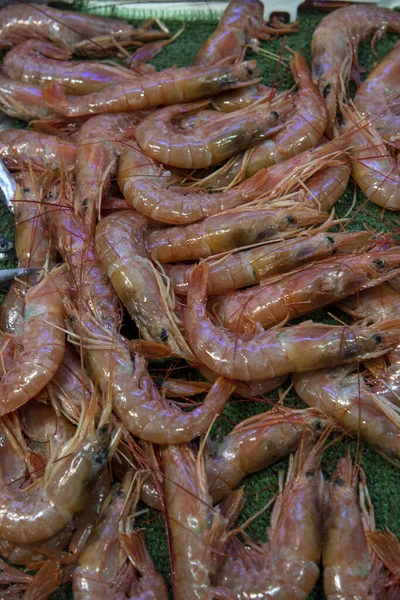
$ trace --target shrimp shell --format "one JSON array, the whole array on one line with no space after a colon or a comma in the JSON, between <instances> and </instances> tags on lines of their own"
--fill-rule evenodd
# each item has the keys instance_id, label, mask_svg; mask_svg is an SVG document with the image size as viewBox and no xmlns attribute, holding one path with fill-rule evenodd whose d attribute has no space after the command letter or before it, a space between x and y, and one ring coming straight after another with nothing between
<instances>
[{"instance_id":1,"label":"shrimp shell","mask_svg":"<svg viewBox=\"0 0 400 600\"><path fill-rule=\"evenodd\" d=\"M46 106L42 94L43 90L39 87L22 83L18 81L14 81L5 77L0 74L0 107L1 111L10 116L26 121L30 121L33 119L41 119L49 115L50 111Z\"/></svg>"},{"instance_id":2,"label":"shrimp shell","mask_svg":"<svg viewBox=\"0 0 400 600\"><path fill-rule=\"evenodd\" d=\"M0 131L0 157L9 167L14 168L21 169L21 165L32 165L37 168L43 170L48 169L58 171L62 168L71 169L75 166L77 148L75 144L71 142L56 136L43 134L25 130L15 129L6 130Z\"/></svg>"}]
</instances>

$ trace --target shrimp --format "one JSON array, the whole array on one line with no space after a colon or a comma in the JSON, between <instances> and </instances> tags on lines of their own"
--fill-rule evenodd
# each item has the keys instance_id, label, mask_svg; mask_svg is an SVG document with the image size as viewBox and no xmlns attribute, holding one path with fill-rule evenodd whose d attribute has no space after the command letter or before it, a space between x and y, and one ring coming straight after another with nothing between
<instances>
[{"instance_id":1,"label":"shrimp","mask_svg":"<svg viewBox=\"0 0 400 600\"><path fill-rule=\"evenodd\" d=\"M400 210L400 164L397 158L393 157L377 130L373 126L366 124L356 112L343 107L342 112L345 118L348 118L347 128L352 132L350 153L352 160L352 176L368 200L386 209L395 210Z\"/></svg>"},{"instance_id":2,"label":"shrimp","mask_svg":"<svg viewBox=\"0 0 400 600\"><path fill-rule=\"evenodd\" d=\"M316 409L296 410L279 407L265 413L255 415L241 422L219 443L215 454L206 459L205 467L210 493L214 502L218 502L235 488L245 476L265 468L280 460L295 451L302 436L311 432L316 435L322 432L331 422L323 413Z\"/></svg>"},{"instance_id":3,"label":"shrimp","mask_svg":"<svg viewBox=\"0 0 400 600\"><path fill-rule=\"evenodd\" d=\"M212 99L211 104L216 110L228 113L245 108L254 102L274 96L277 92L274 89L258 83L217 95Z\"/></svg>"},{"instance_id":4,"label":"shrimp","mask_svg":"<svg viewBox=\"0 0 400 600\"><path fill-rule=\"evenodd\" d=\"M320 324L308 323L285 328L279 327L253 335L231 332L213 324L206 311L208 266L201 263L192 273L188 288L187 303L184 313L184 323L188 343L199 361L220 375L244 381L271 379L290 372L298 372L352 362L358 358L368 358L382 355L398 343L399 320L386 321L373 327L328 326Z\"/></svg>"},{"instance_id":5,"label":"shrimp","mask_svg":"<svg viewBox=\"0 0 400 600\"><path fill-rule=\"evenodd\" d=\"M15 242L18 261L20 267L44 267L47 260L53 258L49 240L45 233L40 213L39 199L34 178L29 172L21 175L17 185L13 203L16 229L16 237ZM1 330L11 333L15 331L18 319L22 317L24 310L24 299L27 288L37 282L42 275L39 273L23 280L15 281L12 285L1 305L0 314Z\"/></svg>"},{"instance_id":6,"label":"shrimp","mask_svg":"<svg viewBox=\"0 0 400 600\"><path fill-rule=\"evenodd\" d=\"M13 584L5 589L0 586L2 600L16 600L20 598L22 593L24 600L47 600L59 586L61 582L62 576L60 565L55 561L51 561L47 560L36 574L35 576L25 574L1 561L0 564L1 576L1 583L8 583Z\"/></svg>"},{"instance_id":7,"label":"shrimp","mask_svg":"<svg viewBox=\"0 0 400 600\"><path fill-rule=\"evenodd\" d=\"M313 589L319 575L319 566L322 544L322 507L325 493L323 476L319 468L323 438L312 448L308 437L301 438L295 460L290 463L285 488L280 481L280 490L272 512L270 528L268 534L269 541L260 547L253 544L244 547L238 542L227 548L228 559L216 575L214 583L219 587L231 592L234 597L244 600L250 598L278 598L282 600L306 599Z\"/></svg>"},{"instance_id":8,"label":"shrimp","mask_svg":"<svg viewBox=\"0 0 400 600\"><path fill-rule=\"evenodd\" d=\"M392 51L387 54L359 88L354 99L354 105L363 117L369 121L377 130L382 137L389 143L398 139L400 134L399 95L398 84L400 73L400 46L396 46Z\"/></svg>"},{"instance_id":9,"label":"shrimp","mask_svg":"<svg viewBox=\"0 0 400 600\"><path fill-rule=\"evenodd\" d=\"M333 417L345 430L359 436L377 452L396 467L400 467L400 422L398 414L391 402L381 397L371 389L357 371L357 363L333 368L292 375L292 380L296 391L302 400L308 405L319 409L329 416Z\"/></svg>"},{"instance_id":10,"label":"shrimp","mask_svg":"<svg viewBox=\"0 0 400 600\"><path fill-rule=\"evenodd\" d=\"M242 292L236 292L218 297L209 304L209 309L221 325L234 331L244 331L254 323L260 323L263 328L267 329L285 320L293 319L335 302L365 288L372 287L390 278L397 273L400 267L400 247L384 251L375 248L369 252L346 254L334 259L330 258L317 262L310 266L306 265L296 272L284 275L270 282L266 280L256 287Z\"/></svg>"},{"instance_id":11,"label":"shrimp","mask_svg":"<svg viewBox=\"0 0 400 600\"><path fill-rule=\"evenodd\" d=\"M46 106L43 97L41 88L31 85L27 85L18 81L14 81L0 75L0 107L1 111L12 117L27 121L34 119L41 119L49 115L50 111Z\"/></svg>"},{"instance_id":12,"label":"shrimp","mask_svg":"<svg viewBox=\"0 0 400 600\"><path fill-rule=\"evenodd\" d=\"M365 290L361 293L350 296L339 303L339 307L356 319L367 319L369 324L376 323L385 319L396 318L399 314L400 296L400 292L393 288L389 283L383 283L370 289Z\"/></svg>"},{"instance_id":13,"label":"shrimp","mask_svg":"<svg viewBox=\"0 0 400 600\"><path fill-rule=\"evenodd\" d=\"M203 222L184 226L148 231L146 238L147 250L153 259L163 263L191 260L196 260L232 250L238 247L251 245L266 240L284 236L291 237L304 227L308 227L325 221L327 217L326 213L304 208L299 208L295 205L280 209L278 204L276 209L258 207L254 207L247 210L243 207L206 218Z\"/></svg>"},{"instance_id":14,"label":"shrimp","mask_svg":"<svg viewBox=\"0 0 400 600\"><path fill-rule=\"evenodd\" d=\"M224 519L218 509L213 509L211 496L208 491L203 459L200 453L196 460L190 446L182 445L180 446L167 446L163 451L162 457L164 478L163 488L169 528L171 533L172 559L172 572L174 596L175 600L186 600L187 598L212 600L213 596L210 581L210 575L213 565L213 540L221 544L224 533L225 525Z\"/></svg>"},{"instance_id":15,"label":"shrimp","mask_svg":"<svg viewBox=\"0 0 400 600\"><path fill-rule=\"evenodd\" d=\"M123 140L133 134L133 127L140 120L140 116L135 114L117 114L113 115L101 115L90 118L80 129L77 140L77 151L75 175L76 181L74 193L74 211L85 216L85 220L90 229L94 229L94 223L101 206L101 199L107 192L116 168L117 158L121 150Z\"/></svg>"},{"instance_id":16,"label":"shrimp","mask_svg":"<svg viewBox=\"0 0 400 600\"><path fill-rule=\"evenodd\" d=\"M68 296L65 266L61 266L54 269L43 277L41 281L27 291L25 299L25 307L24 322L18 329L18 341L22 348L18 351L13 365L2 378L0 384L0 414L3 415L14 410L32 398L50 382L62 360L65 346L63 299Z\"/></svg>"},{"instance_id":17,"label":"shrimp","mask_svg":"<svg viewBox=\"0 0 400 600\"><path fill-rule=\"evenodd\" d=\"M328 114L328 123L331 128L336 118L337 104L342 101L343 95L341 79L346 85L350 77L352 66L357 67L357 52L359 43L373 33L372 48L374 49L375 41L381 37L386 31L400 33L400 15L392 10L373 6L365 6L361 5L341 8L326 16L321 20L314 32L311 47L313 80L318 86L326 102Z\"/></svg>"},{"instance_id":18,"label":"shrimp","mask_svg":"<svg viewBox=\"0 0 400 600\"><path fill-rule=\"evenodd\" d=\"M184 104L179 104L163 108L153 112L148 116L136 127L135 134L136 141L145 153L154 159L166 164L181 168L205 168L222 162L236 153L249 147L283 129L281 123L292 109L291 100L287 103L280 101L276 103L260 104L221 116L214 122L206 123L188 131L181 130L173 123L181 116L204 107L204 103Z\"/></svg>"},{"instance_id":19,"label":"shrimp","mask_svg":"<svg viewBox=\"0 0 400 600\"><path fill-rule=\"evenodd\" d=\"M133 211L115 212L101 220L96 230L96 249L104 268L114 287L119 297L136 323L143 338L150 341L165 342L173 353L182 356L193 357L178 328L177 317L174 312L173 299L168 297L168 291L159 273L147 257L143 238L147 227L146 219Z\"/></svg>"},{"instance_id":20,"label":"shrimp","mask_svg":"<svg viewBox=\"0 0 400 600\"><path fill-rule=\"evenodd\" d=\"M264 5L257 0L231 0L225 10L220 19L216 30L204 43L192 61L193 65L209 65L237 61L245 50L246 45L250 42L254 42L254 38L264 40L282 34L292 33L297 25L285 25L277 21L267 25L263 18Z\"/></svg>"},{"instance_id":21,"label":"shrimp","mask_svg":"<svg viewBox=\"0 0 400 600\"><path fill-rule=\"evenodd\" d=\"M39 563L47 560L50 555L57 558L60 562L67 557L67 553L62 551L67 547L72 535L74 525L72 521L65 528L48 540L40 543L15 544L2 539L0 542L0 553L3 558L16 565L34 567L35 563Z\"/></svg>"},{"instance_id":22,"label":"shrimp","mask_svg":"<svg viewBox=\"0 0 400 600\"><path fill-rule=\"evenodd\" d=\"M57 113L69 116L138 110L192 101L204 97L208 97L223 91L237 87L242 84L251 83L251 79L256 73L256 66L254 61L248 61L236 66L190 67L175 69L167 69L154 74L137 77L129 83L121 84L105 88L101 91L83 96L66 96L61 86L53 82L44 89L43 96L48 107Z\"/></svg>"},{"instance_id":23,"label":"shrimp","mask_svg":"<svg viewBox=\"0 0 400 600\"><path fill-rule=\"evenodd\" d=\"M207 295L217 295L226 293L236 289L253 285L270 276L288 272L301 266L311 261L320 259L336 254L358 249L372 243L372 236L366 232L356 232L326 233L322 232L307 236L299 236L293 239L270 243L224 256L208 262L209 268ZM195 265L178 265L164 265L165 272L170 279L175 292L180 295L186 295L189 279Z\"/></svg>"},{"instance_id":24,"label":"shrimp","mask_svg":"<svg viewBox=\"0 0 400 600\"><path fill-rule=\"evenodd\" d=\"M380 566L375 557L370 556L366 537L365 522L369 516L363 504L368 493L363 472L360 487L360 498L357 502L357 471L353 470L349 452L346 458L339 459L333 476L326 508L322 554L322 559L324 582L324 589L327 600L336 600L340 598L381 598L377 593L377 585L380 574Z\"/></svg>"},{"instance_id":25,"label":"shrimp","mask_svg":"<svg viewBox=\"0 0 400 600\"><path fill-rule=\"evenodd\" d=\"M0 158L11 168L21 169L21 165L30 165L40 170L46 170L48 169L58 171L62 168L71 169L75 166L77 148L75 144L71 142L56 136L37 133L33 131L22 130L18 129L4 130L0 132Z\"/></svg>"},{"instance_id":26,"label":"shrimp","mask_svg":"<svg viewBox=\"0 0 400 600\"><path fill-rule=\"evenodd\" d=\"M21 490L2 485L0 489L0 537L10 542L20 544L42 542L52 537L67 526L71 521L75 513L82 509L86 502L91 488L99 474L106 464L108 459L109 435L103 432L94 433L89 412L81 422L74 437L55 453L46 467L43 477L27 488Z\"/></svg>"},{"instance_id":27,"label":"shrimp","mask_svg":"<svg viewBox=\"0 0 400 600\"><path fill-rule=\"evenodd\" d=\"M0 49L5 49L31 38L50 41L64 47L71 48L75 54L98 56L105 54L109 48L113 49L115 40L121 43L140 41L151 41L168 37L165 31L138 28L121 20L106 18L79 12L57 10L51 7L20 3L14 3L1 9L0 14Z\"/></svg>"},{"instance_id":28,"label":"shrimp","mask_svg":"<svg viewBox=\"0 0 400 600\"><path fill-rule=\"evenodd\" d=\"M68 61L72 52L66 48L44 41L36 39L29 39L8 52L2 63L2 74L13 80L18 80L24 83L41 87L52 81L59 83L67 94L83 95L97 92L110 85L127 83L136 77L135 73L119 65L114 66L94 61Z\"/></svg>"}]
</instances>

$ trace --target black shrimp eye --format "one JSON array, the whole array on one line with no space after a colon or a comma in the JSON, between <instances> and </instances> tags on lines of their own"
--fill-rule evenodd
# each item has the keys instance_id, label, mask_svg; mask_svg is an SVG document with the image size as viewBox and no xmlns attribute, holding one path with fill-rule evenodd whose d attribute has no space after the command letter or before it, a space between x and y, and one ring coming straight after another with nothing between
<instances>
[{"instance_id":1,"label":"black shrimp eye","mask_svg":"<svg viewBox=\"0 0 400 600\"><path fill-rule=\"evenodd\" d=\"M385 262L383 260L378 258L379 259L374 260L374 264L380 269L384 269L385 267Z\"/></svg>"},{"instance_id":2,"label":"black shrimp eye","mask_svg":"<svg viewBox=\"0 0 400 600\"><path fill-rule=\"evenodd\" d=\"M372 336L374 340L378 345L382 343L383 341L383 339L381 335L379 334L373 334L373 336Z\"/></svg>"},{"instance_id":3,"label":"black shrimp eye","mask_svg":"<svg viewBox=\"0 0 400 600\"><path fill-rule=\"evenodd\" d=\"M163 342L164 341L168 340L169 336L169 335L168 331L164 328L162 328L160 332L160 338Z\"/></svg>"},{"instance_id":4,"label":"black shrimp eye","mask_svg":"<svg viewBox=\"0 0 400 600\"><path fill-rule=\"evenodd\" d=\"M279 113L276 111L272 111L271 114L272 115L277 119L279 118Z\"/></svg>"},{"instance_id":5,"label":"black shrimp eye","mask_svg":"<svg viewBox=\"0 0 400 600\"><path fill-rule=\"evenodd\" d=\"M342 487L345 485L345 480L342 478L338 477L334 480L334 484L339 486Z\"/></svg>"},{"instance_id":6,"label":"black shrimp eye","mask_svg":"<svg viewBox=\"0 0 400 600\"><path fill-rule=\"evenodd\" d=\"M313 424L314 427L316 431L321 431L323 428L322 423L319 421L315 421Z\"/></svg>"},{"instance_id":7,"label":"black shrimp eye","mask_svg":"<svg viewBox=\"0 0 400 600\"><path fill-rule=\"evenodd\" d=\"M124 499L125 495L124 491L122 490L118 490L116 494L117 497L123 499Z\"/></svg>"},{"instance_id":8,"label":"black shrimp eye","mask_svg":"<svg viewBox=\"0 0 400 600\"><path fill-rule=\"evenodd\" d=\"M322 94L324 99L328 96L331 91L331 84L327 84L323 90Z\"/></svg>"},{"instance_id":9,"label":"black shrimp eye","mask_svg":"<svg viewBox=\"0 0 400 600\"><path fill-rule=\"evenodd\" d=\"M246 70L249 75L253 75L254 71L251 67L247 66L246 65Z\"/></svg>"},{"instance_id":10,"label":"black shrimp eye","mask_svg":"<svg viewBox=\"0 0 400 600\"><path fill-rule=\"evenodd\" d=\"M296 219L291 215L287 215L289 216L286 216L286 219L289 224L294 224L296 223Z\"/></svg>"},{"instance_id":11,"label":"black shrimp eye","mask_svg":"<svg viewBox=\"0 0 400 600\"><path fill-rule=\"evenodd\" d=\"M89 199L88 198L84 198L83 202L82 203L83 208L87 208L89 201Z\"/></svg>"},{"instance_id":12,"label":"black shrimp eye","mask_svg":"<svg viewBox=\"0 0 400 600\"><path fill-rule=\"evenodd\" d=\"M310 470L306 472L305 475L307 478L314 477L315 473L315 471L314 470Z\"/></svg>"},{"instance_id":13,"label":"black shrimp eye","mask_svg":"<svg viewBox=\"0 0 400 600\"><path fill-rule=\"evenodd\" d=\"M329 243L334 244L335 242L334 238L330 236L327 236L326 238Z\"/></svg>"},{"instance_id":14,"label":"black shrimp eye","mask_svg":"<svg viewBox=\"0 0 400 600\"><path fill-rule=\"evenodd\" d=\"M23 193L30 193L30 191L31 191L29 187L24 187L23 189Z\"/></svg>"}]
</instances>

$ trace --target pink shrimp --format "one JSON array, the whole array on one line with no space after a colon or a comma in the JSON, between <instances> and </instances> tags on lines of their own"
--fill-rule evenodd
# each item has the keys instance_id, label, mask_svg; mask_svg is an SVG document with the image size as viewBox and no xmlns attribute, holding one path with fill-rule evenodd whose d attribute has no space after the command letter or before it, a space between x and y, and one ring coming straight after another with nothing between
<instances>
[{"instance_id":1,"label":"pink shrimp","mask_svg":"<svg viewBox=\"0 0 400 600\"><path fill-rule=\"evenodd\" d=\"M296 24L292 25L285 25L276 20L268 25L263 18L263 4L257 0L231 0L221 17L216 30L206 41L197 53L192 62L195 65L208 65L223 62L234 62L238 60L244 51L247 43L254 42L254 38L264 40L275 36L294 32Z\"/></svg>"},{"instance_id":2,"label":"pink shrimp","mask_svg":"<svg viewBox=\"0 0 400 600\"><path fill-rule=\"evenodd\" d=\"M199 361L220 375L245 381L273 378L291 372L299 372L315 368L322 368L350 362L358 358L367 358L382 355L397 344L399 320L387 321L369 328L365 327L330 326L319 324L305 324L284 328L280 327L252 335L230 332L213 324L206 311L206 295L208 269L206 264L200 264L192 273L188 288L187 305L184 315L184 322L188 343Z\"/></svg>"},{"instance_id":3,"label":"pink shrimp","mask_svg":"<svg viewBox=\"0 0 400 600\"><path fill-rule=\"evenodd\" d=\"M9 542L4 539L0 540L0 553L3 558L16 565L34 567L38 563L46 561L50 555L57 558L59 562L67 560L68 552L63 552L71 539L74 526L72 520L65 528L46 541L39 543L16 544Z\"/></svg>"},{"instance_id":4,"label":"pink shrimp","mask_svg":"<svg viewBox=\"0 0 400 600\"><path fill-rule=\"evenodd\" d=\"M224 93L214 97L211 102L212 106L219 111L229 113L244 108L261 99L276 94L276 91L262 84L254 84Z\"/></svg>"},{"instance_id":5,"label":"pink shrimp","mask_svg":"<svg viewBox=\"0 0 400 600\"><path fill-rule=\"evenodd\" d=\"M22 165L31 165L35 168L42 170L50 169L58 171L62 168L71 169L75 166L77 146L71 142L56 136L42 134L31 131L16 129L9 130L4 130L0 132L0 157L9 167L19 169L20 171Z\"/></svg>"},{"instance_id":6,"label":"pink shrimp","mask_svg":"<svg viewBox=\"0 0 400 600\"><path fill-rule=\"evenodd\" d=\"M24 600L47 600L59 586L61 582L62 576L60 565L55 561L47 560L36 574L35 576L24 574L20 571L8 565L2 561L0 562L1 578L0 586L2 600L16 600L20 598L22 593ZM1 586L5 583L9 584L6 589Z\"/></svg>"},{"instance_id":7,"label":"pink shrimp","mask_svg":"<svg viewBox=\"0 0 400 600\"><path fill-rule=\"evenodd\" d=\"M22 120L29 121L33 119L41 119L49 115L50 111L46 106L43 97L41 88L9 79L0 75L0 109L8 115Z\"/></svg>"},{"instance_id":8,"label":"pink shrimp","mask_svg":"<svg viewBox=\"0 0 400 600\"><path fill-rule=\"evenodd\" d=\"M114 46L114 39L121 43L139 41L151 41L168 37L167 32L154 30L138 28L121 20L111 19L79 12L57 10L51 7L32 4L18 3L13 3L1 9L0 16L0 48L4 49L31 38L49 40L62 46L73 49L74 53L86 55L101 55Z\"/></svg>"},{"instance_id":9,"label":"pink shrimp","mask_svg":"<svg viewBox=\"0 0 400 600\"><path fill-rule=\"evenodd\" d=\"M341 8L326 16L321 20L314 32L311 46L313 79L317 84L326 102L330 127L336 118L337 103L343 99L343 91L341 87L341 80L347 83L353 66L357 66L357 52L359 43L374 32L372 44L373 49L376 40L387 31L400 32L400 15L390 9L359 5Z\"/></svg>"},{"instance_id":10,"label":"pink shrimp","mask_svg":"<svg viewBox=\"0 0 400 600\"><path fill-rule=\"evenodd\" d=\"M66 96L61 86L55 83L49 84L43 93L46 104L57 113L69 116L138 110L192 101L197 99L211 96L225 90L234 88L249 81L256 73L255 63L249 61L236 66L190 67L175 69L167 69L155 74L138 77L129 83L108 87L99 92L81 96Z\"/></svg>"}]
</instances>

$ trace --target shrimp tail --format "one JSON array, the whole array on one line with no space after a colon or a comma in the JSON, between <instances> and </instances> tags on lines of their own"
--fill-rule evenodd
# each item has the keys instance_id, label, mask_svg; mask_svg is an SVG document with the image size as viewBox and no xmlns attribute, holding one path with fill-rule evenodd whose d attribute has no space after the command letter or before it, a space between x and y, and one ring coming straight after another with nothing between
<instances>
[{"instance_id":1,"label":"shrimp tail","mask_svg":"<svg viewBox=\"0 0 400 600\"><path fill-rule=\"evenodd\" d=\"M49 597L60 585L62 572L59 564L53 561L47 561L36 574L26 590L24 597L25 600L44 600Z\"/></svg>"},{"instance_id":2,"label":"shrimp tail","mask_svg":"<svg viewBox=\"0 0 400 600\"><path fill-rule=\"evenodd\" d=\"M154 569L153 561L152 560L145 545L145 540L142 531L137 531L129 534L123 533L120 534L119 539L124 552L127 554L137 570L142 574Z\"/></svg>"},{"instance_id":3,"label":"shrimp tail","mask_svg":"<svg viewBox=\"0 0 400 600\"><path fill-rule=\"evenodd\" d=\"M366 531L366 537L369 545L388 569L392 573L399 577L400 577L400 542L394 534L388 530L384 531Z\"/></svg>"}]
</instances>

